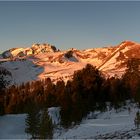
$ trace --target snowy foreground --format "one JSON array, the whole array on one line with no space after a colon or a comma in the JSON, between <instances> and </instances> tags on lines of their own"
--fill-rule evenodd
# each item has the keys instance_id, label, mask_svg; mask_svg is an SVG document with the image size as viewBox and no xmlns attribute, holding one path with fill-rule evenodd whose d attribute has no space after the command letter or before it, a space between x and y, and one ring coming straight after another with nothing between
<instances>
[{"instance_id":1,"label":"snowy foreground","mask_svg":"<svg viewBox=\"0 0 140 140\"><path fill-rule=\"evenodd\" d=\"M25 127L25 121L26 115L24 114L20 115L12 115L0 116L0 139L16 139L23 138L27 138L27 136L25 132L24 133Z\"/></svg>"},{"instance_id":2,"label":"snowy foreground","mask_svg":"<svg viewBox=\"0 0 140 140\"><path fill-rule=\"evenodd\" d=\"M140 138L140 130L137 130L134 124L135 115L138 110L138 109L135 104L130 104L125 107L120 109L116 112L117 111L113 109L109 111L101 113L102 112L98 112L90 113L81 123L81 124L75 126L67 130L62 128L61 129L55 128L54 135L54 139L57 138L71 138L69 139L78 138L106 138L128 138L126 139L133 138ZM25 120L26 116L27 115L23 114L21 115L11 115L1 116L0 119L0 138L26 138L24 139L29 138L29 134L28 136L24 131L25 131ZM49 110L49 114L52 118L53 122L58 123L59 123L60 119L58 109L54 108L50 108ZM128 110L128 107L130 107L130 110Z\"/></svg>"}]
</instances>

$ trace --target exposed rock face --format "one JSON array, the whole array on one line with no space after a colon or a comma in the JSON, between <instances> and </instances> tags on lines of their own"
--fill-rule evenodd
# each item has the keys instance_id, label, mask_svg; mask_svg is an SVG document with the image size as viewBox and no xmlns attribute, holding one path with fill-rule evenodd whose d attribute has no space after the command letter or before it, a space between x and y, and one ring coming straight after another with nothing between
<instances>
[{"instance_id":1,"label":"exposed rock face","mask_svg":"<svg viewBox=\"0 0 140 140\"><path fill-rule=\"evenodd\" d=\"M32 50L32 54L36 54L50 52L56 52L57 50L55 46L48 44L33 44L31 48Z\"/></svg>"}]
</instances>

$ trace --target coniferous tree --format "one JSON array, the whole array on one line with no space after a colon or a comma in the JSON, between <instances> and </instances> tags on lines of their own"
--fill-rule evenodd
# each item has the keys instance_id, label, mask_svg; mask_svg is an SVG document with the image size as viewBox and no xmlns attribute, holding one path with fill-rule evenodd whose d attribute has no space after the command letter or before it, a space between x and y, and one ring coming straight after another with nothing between
<instances>
[{"instance_id":1,"label":"coniferous tree","mask_svg":"<svg viewBox=\"0 0 140 140\"><path fill-rule=\"evenodd\" d=\"M138 129L140 125L140 112L138 111L137 111L134 121L136 128Z\"/></svg>"},{"instance_id":2,"label":"coniferous tree","mask_svg":"<svg viewBox=\"0 0 140 140\"><path fill-rule=\"evenodd\" d=\"M6 94L5 90L6 86L10 84L10 80L8 80L4 77L9 76L11 77L12 76L10 72L7 70L1 67L0 68L0 115L3 114L4 114L4 102L6 98L5 96L6 96L5 92Z\"/></svg>"},{"instance_id":3,"label":"coniferous tree","mask_svg":"<svg viewBox=\"0 0 140 140\"><path fill-rule=\"evenodd\" d=\"M122 76L122 80L125 86L125 87L127 90L128 95L130 95L135 98L139 93L140 95L139 88L138 88L140 84L140 73L139 68L140 60L135 58L133 58L131 59L127 62L127 68L126 73Z\"/></svg>"},{"instance_id":4,"label":"coniferous tree","mask_svg":"<svg viewBox=\"0 0 140 140\"><path fill-rule=\"evenodd\" d=\"M53 137L53 126L54 128L52 121L52 120L48 114L48 110L47 109L43 109L45 110L42 110L42 113L40 117L39 132L39 138L42 139L52 139Z\"/></svg>"},{"instance_id":5,"label":"coniferous tree","mask_svg":"<svg viewBox=\"0 0 140 140\"><path fill-rule=\"evenodd\" d=\"M44 99L46 103L47 106L55 106L56 102L55 93L55 86L52 82L50 78L47 78L46 85L46 87L44 91L44 98L46 99Z\"/></svg>"},{"instance_id":6,"label":"coniferous tree","mask_svg":"<svg viewBox=\"0 0 140 140\"><path fill-rule=\"evenodd\" d=\"M26 126L25 131L26 133L31 135L31 139L35 139L39 138L39 127L40 119L40 115L39 111L36 106L31 106L33 107L29 108L27 115L27 117L25 121L26 122Z\"/></svg>"}]
</instances>

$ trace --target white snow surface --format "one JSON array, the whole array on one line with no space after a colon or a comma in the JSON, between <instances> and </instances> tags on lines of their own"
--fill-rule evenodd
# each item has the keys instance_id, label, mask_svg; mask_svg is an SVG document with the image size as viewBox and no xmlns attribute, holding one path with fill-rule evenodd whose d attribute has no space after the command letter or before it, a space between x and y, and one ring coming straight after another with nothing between
<instances>
[{"instance_id":1,"label":"white snow surface","mask_svg":"<svg viewBox=\"0 0 140 140\"><path fill-rule=\"evenodd\" d=\"M100 112L98 111L89 113L86 118L83 118L83 121L78 125L66 130L62 129L55 131L54 132L53 138L56 139L77 139L75 138L81 139L85 138L86 139L93 138L97 137L100 138L99 136L105 135L107 134L108 136L113 134L117 132L118 134L127 132L128 130L131 135L132 128L133 129L135 129L134 121L136 113L139 110L136 105L128 102L127 106L117 110L112 109L105 112ZM0 116L0 138L3 139L8 138L12 139L22 138L26 139L30 136L26 134L25 135L24 129L25 131L25 122L26 114L21 114L17 115L10 115ZM57 108L53 107L48 109L49 114L52 118L53 122L57 122L54 124L59 124L60 119L60 115L59 114L60 108L56 107ZM136 131L133 130L133 138L140 138L137 134ZM130 111L128 111L128 108L130 108Z\"/></svg>"},{"instance_id":2,"label":"white snow surface","mask_svg":"<svg viewBox=\"0 0 140 140\"><path fill-rule=\"evenodd\" d=\"M65 138L72 139L80 139L78 138L82 139L93 138L99 135L102 135L108 133L112 133L118 131L122 132L127 130L131 130L131 129L135 128L134 121L135 116L137 111L139 109L131 106L131 112L129 113L130 112L126 109L120 109L118 113L116 113L116 111L114 109L106 112L101 113L101 112L94 113L90 113L93 115L90 115L80 123L81 124L74 127L75 128L70 129L62 134L59 136L55 138L62 138L67 139ZM93 119L95 115L96 116L97 115L96 119ZM90 116L94 115L93 116L93 117Z\"/></svg>"},{"instance_id":3,"label":"white snow surface","mask_svg":"<svg viewBox=\"0 0 140 140\"><path fill-rule=\"evenodd\" d=\"M60 107L50 107L52 108L48 108L48 113L52 120L52 123L56 125L59 124L60 124L60 118L61 120L60 115Z\"/></svg>"},{"instance_id":4,"label":"white snow surface","mask_svg":"<svg viewBox=\"0 0 140 140\"><path fill-rule=\"evenodd\" d=\"M0 139L26 139L28 138L26 133L25 132L25 122L26 114L21 114L17 115L10 115L0 116Z\"/></svg>"}]
</instances>

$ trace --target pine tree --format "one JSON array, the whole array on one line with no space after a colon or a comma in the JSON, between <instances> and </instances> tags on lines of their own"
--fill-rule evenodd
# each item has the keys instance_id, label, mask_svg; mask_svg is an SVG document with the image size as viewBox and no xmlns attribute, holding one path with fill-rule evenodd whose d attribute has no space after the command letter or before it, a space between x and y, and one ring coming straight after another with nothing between
<instances>
[{"instance_id":1,"label":"pine tree","mask_svg":"<svg viewBox=\"0 0 140 140\"><path fill-rule=\"evenodd\" d=\"M134 122L137 129L139 128L140 124L140 114L139 110L136 114L136 116Z\"/></svg>"},{"instance_id":2,"label":"pine tree","mask_svg":"<svg viewBox=\"0 0 140 140\"><path fill-rule=\"evenodd\" d=\"M31 139L35 139L39 138L39 128L40 118L40 114L38 110L35 106L32 106L27 114L27 117L25 121L26 122L26 126L25 131L26 133L31 135Z\"/></svg>"},{"instance_id":3,"label":"pine tree","mask_svg":"<svg viewBox=\"0 0 140 140\"><path fill-rule=\"evenodd\" d=\"M4 106L5 102L4 104L5 100L6 93L5 95L6 91L5 90L6 86L10 84L10 80L6 80L5 78L7 75L11 77L12 76L10 72L7 70L1 67L0 68L0 114L4 114L4 109L5 111Z\"/></svg>"},{"instance_id":4,"label":"pine tree","mask_svg":"<svg viewBox=\"0 0 140 140\"><path fill-rule=\"evenodd\" d=\"M42 139L52 139L53 137L53 126L54 128L52 121L52 120L48 114L48 110L46 109L45 108L42 112L40 119L39 130L39 138Z\"/></svg>"},{"instance_id":5,"label":"pine tree","mask_svg":"<svg viewBox=\"0 0 140 140\"><path fill-rule=\"evenodd\" d=\"M126 89L127 89L128 94L129 94L134 97L137 95L135 94L140 94L138 87L139 87L140 83L140 73L139 69L140 59L133 58L131 59L127 62L127 66L126 73L122 76L122 80L124 84Z\"/></svg>"}]
</instances>

